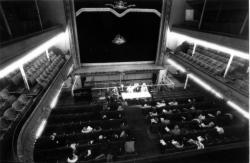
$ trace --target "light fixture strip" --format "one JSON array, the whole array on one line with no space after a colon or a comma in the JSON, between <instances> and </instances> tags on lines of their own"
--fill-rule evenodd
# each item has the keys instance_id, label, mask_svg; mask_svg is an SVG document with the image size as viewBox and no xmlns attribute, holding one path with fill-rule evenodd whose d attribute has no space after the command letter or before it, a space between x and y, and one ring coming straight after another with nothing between
<instances>
[{"instance_id":1,"label":"light fixture strip","mask_svg":"<svg viewBox=\"0 0 250 163\"><path fill-rule=\"evenodd\" d=\"M187 75L191 78L189 79L191 79L201 86L205 89L212 93L217 97L223 99L223 95L214 89L209 85L198 77L191 73Z\"/></svg>"},{"instance_id":2,"label":"light fixture strip","mask_svg":"<svg viewBox=\"0 0 250 163\"><path fill-rule=\"evenodd\" d=\"M37 140L41 135L46 125L47 121L46 119L43 119L36 132L36 135L35 136Z\"/></svg>"},{"instance_id":3,"label":"light fixture strip","mask_svg":"<svg viewBox=\"0 0 250 163\"><path fill-rule=\"evenodd\" d=\"M167 62L173 66L177 69L184 73L185 71L186 73L186 69L177 63L173 60L169 58L168 57Z\"/></svg>"},{"instance_id":4,"label":"light fixture strip","mask_svg":"<svg viewBox=\"0 0 250 163\"><path fill-rule=\"evenodd\" d=\"M63 82L60 87L58 91L54 97L50 104L50 108L53 109L56 105L60 94L63 86L64 84L64 82Z\"/></svg>"},{"instance_id":5,"label":"light fixture strip","mask_svg":"<svg viewBox=\"0 0 250 163\"><path fill-rule=\"evenodd\" d=\"M245 111L245 110L235 103L229 100L228 99L227 103L230 107L234 109L240 113L245 117L248 119L250 118L249 112Z\"/></svg>"}]
</instances>

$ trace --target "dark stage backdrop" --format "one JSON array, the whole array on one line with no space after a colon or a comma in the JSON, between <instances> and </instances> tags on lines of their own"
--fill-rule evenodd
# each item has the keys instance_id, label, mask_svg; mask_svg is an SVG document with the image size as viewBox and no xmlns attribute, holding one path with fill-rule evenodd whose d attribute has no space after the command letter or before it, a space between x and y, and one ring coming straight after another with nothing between
<instances>
[{"instance_id":1,"label":"dark stage backdrop","mask_svg":"<svg viewBox=\"0 0 250 163\"><path fill-rule=\"evenodd\" d=\"M78 40L79 40L80 54L81 63L94 63L117 62L144 61L150 61L155 60L156 56L158 40L160 22L160 18L156 15L152 13L129 13L120 19L111 13L104 12L102 13L82 13L76 18L77 22ZM118 33L127 41L123 44L119 45L112 43L112 41Z\"/></svg>"}]
</instances>

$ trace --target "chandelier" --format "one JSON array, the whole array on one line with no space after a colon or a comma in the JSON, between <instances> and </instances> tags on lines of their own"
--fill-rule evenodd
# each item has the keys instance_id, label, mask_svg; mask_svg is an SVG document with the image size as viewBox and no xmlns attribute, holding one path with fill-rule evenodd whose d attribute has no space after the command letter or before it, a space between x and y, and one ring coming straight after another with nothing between
<instances>
[{"instance_id":1,"label":"chandelier","mask_svg":"<svg viewBox=\"0 0 250 163\"><path fill-rule=\"evenodd\" d=\"M113 44L120 45L124 44L126 41L124 37L119 34L118 33L112 41Z\"/></svg>"}]
</instances>

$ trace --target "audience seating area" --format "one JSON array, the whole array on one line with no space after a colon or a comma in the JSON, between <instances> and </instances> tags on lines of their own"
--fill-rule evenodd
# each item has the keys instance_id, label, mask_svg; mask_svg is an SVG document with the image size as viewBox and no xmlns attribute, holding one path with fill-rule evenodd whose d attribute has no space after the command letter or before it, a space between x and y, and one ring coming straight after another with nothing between
<instances>
[{"instance_id":1,"label":"audience seating area","mask_svg":"<svg viewBox=\"0 0 250 163\"><path fill-rule=\"evenodd\" d=\"M30 86L32 86L31 93L36 94L43 88L46 88L55 76L64 63L65 61L65 57L63 53L60 49L54 48L52 49L54 50L49 51L49 56L46 56L46 54L44 54L36 58L25 66L24 69L27 75L27 79L29 83Z\"/></svg>"},{"instance_id":2,"label":"audience seating area","mask_svg":"<svg viewBox=\"0 0 250 163\"><path fill-rule=\"evenodd\" d=\"M175 53L178 58L179 59L184 60L188 62L200 70L211 75L219 80L232 87L239 91L248 95L249 89L245 89L248 88L249 79L248 76L249 76L248 69L249 65L249 61L239 58L234 57L233 61L231 64L227 74L226 78L223 77L224 74L228 63L229 61L230 55L225 53L224 53L200 46L197 46L193 55L193 47L190 43L185 42L176 49L176 53Z\"/></svg>"},{"instance_id":3,"label":"audience seating area","mask_svg":"<svg viewBox=\"0 0 250 163\"><path fill-rule=\"evenodd\" d=\"M125 118L123 110L120 105L118 99L116 99L111 96L111 100L97 104L93 104L66 106L61 105L53 109L47 123L47 125L41 137L36 141L34 153L35 162L59 161L76 162L76 160L86 162L100 162L120 160L132 157L136 155L134 147L135 139L128 126Z\"/></svg>"},{"instance_id":4,"label":"audience seating area","mask_svg":"<svg viewBox=\"0 0 250 163\"><path fill-rule=\"evenodd\" d=\"M222 76L225 71L227 64L228 61L230 56L225 54L223 55L213 51L204 49L203 47L197 46L193 55L193 48L192 46L188 46L190 47L188 48L183 51L177 51L177 56L181 57L181 58L190 62L195 66L202 69L207 72L212 73L210 74Z\"/></svg>"},{"instance_id":5,"label":"audience seating area","mask_svg":"<svg viewBox=\"0 0 250 163\"><path fill-rule=\"evenodd\" d=\"M30 89L30 91L27 90L24 83L20 70L17 70L11 73L4 78L0 80L0 140L3 140L5 136L19 119L26 113L42 91L45 89L59 70L65 61L63 52L58 49L54 48L50 51L50 60L48 60L45 54L39 56L24 66L24 70L26 73Z\"/></svg>"},{"instance_id":6,"label":"audience seating area","mask_svg":"<svg viewBox=\"0 0 250 163\"><path fill-rule=\"evenodd\" d=\"M196 88L192 88L184 89L180 87L172 88L165 90L148 88L152 97L138 99L138 98L123 100L121 94L124 90L117 83L113 83L113 87L106 89L92 89L90 85L85 86L77 91L79 95L73 104L64 104L60 99L56 107L52 110L43 133L36 141L34 151L34 162L108 162L130 160L136 160L148 154L141 153L148 149L148 144L155 146L153 151L147 151L150 157L156 155L168 158L168 154L175 153L177 154L182 151L187 151L194 153L200 150L207 149L211 147L215 150L220 150L221 147L227 148L227 144L233 148L239 148L239 143L248 142L248 124L243 121L236 112L226 106L224 102L201 90ZM93 97L90 101L85 94L80 92L87 91ZM145 150L141 144L148 140L153 141L148 143ZM142 114L134 116L139 119L128 117L131 113ZM143 131L137 129L144 122ZM135 149L137 143L138 150ZM136 122L135 126L131 125Z\"/></svg>"},{"instance_id":7,"label":"audience seating area","mask_svg":"<svg viewBox=\"0 0 250 163\"><path fill-rule=\"evenodd\" d=\"M151 105L143 105L143 112L145 116L151 132L158 135L159 147L162 153L168 153L186 150L199 150L208 147L214 147L217 145L222 145L244 141L247 141L248 137L247 128L231 109L227 108L223 102L208 96L186 96L169 99L162 96L162 99L158 98L151 103Z\"/></svg>"}]
</instances>

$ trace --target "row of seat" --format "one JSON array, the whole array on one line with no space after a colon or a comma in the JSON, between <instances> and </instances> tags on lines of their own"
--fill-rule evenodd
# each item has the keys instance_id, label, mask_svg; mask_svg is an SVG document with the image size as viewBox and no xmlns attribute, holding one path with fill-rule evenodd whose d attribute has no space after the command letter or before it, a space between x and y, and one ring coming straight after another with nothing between
<instances>
[{"instance_id":1,"label":"row of seat","mask_svg":"<svg viewBox=\"0 0 250 163\"><path fill-rule=\"evenodd\" d=\"M207 49L203 47L199 46L197 46L195 50L196 51L204 55L214 59L222 62L227 64L229 60L230 56L231 55L219 52L214 51L210 49ZM193 50L192 48L191 50Z\"/></svg>"},{"instance_id":2,"label":"row of seat","mask_svg":"<svg viewBox=\"0 0 250 163\"><path fill-rule=\"evenodd\" d=\"M200 68L201 68L211 73L211 74L218 75L219 75L224 72L225 68L226 68L224 63L219 62L206 62L207 60L207 58L202 56L202 58L200 54L196 53L196 56L192 56L183 52L178 52L178 55L176 55L182 58L182 59L186 59L188 61L192 63Z\"/></svg>"},{"instance_id":3,"label":"row of seat","mask_svg":"<svg viewBox=\"0 0 250 163\"><path fill-rule=\"evenodd\" d=\"M189 98L185 97L178 99L178 98L173 101L165 101L164 98L160 101L160 100L153 102L157 105L150 105L148 104L143 106L143 112L148 123L151 133L157 134L159 137L158 139L159 147L162 153L166 153L177 152L185 150L199 150L203 149L207 147L214 146L221 144L238 142L246 140L247 136L247 132L243 132L247 130L247 126L241 123L241 120L237 118L234 112L226 107L224 103L215 99L205 98L201 97L195 98Z\"/></svg>"},{"instance_id":4,"label":"row of seat","mask_svg":"<svg viewBox=\"0 0 250 163\"><path fill-rule=\"evenodd\" d=\"M0 94L0 140L4 138L4 136L14 123L23 113L30 104L31 103L33 98L31 97L29 97L25 94L18 95L20 94L18 94L12 95L6 88L2 90Z\"/></svg>"},{"instance_id":5,"label":"row of seat","mask_svg":"<svg viewBox=\"0 0 250 163\"><path fill-rule=\"evenodd\" d=\"M239 57L234 57L227 72L226 78L223 76L229 62L230 54L228 54L217 51L200 46L195 47L195 52L193 52L193 47L189 44L185 42L176 49L176 55L179 59L184 60L191 63L193 65L199 69L203 70L205 72L216 76L216 78L220 80L226 84L247 95L248 93L248 89L245 89L245 86L248 87L248 73L247 69L249 64L249 60L243 59ZM242 88L241 85L245 85Z\"/></svg>"},{"instance_id":6,"label":"row of seat","mask_svg":"<svg viewBox=\"0 0 250 163\"><path fill-rule=\"evenodd\" d=\"M224 146L231 143L236 143L242 141L246 141L246 135L242 137L242 134L246 134L242 131L243 127L244 126L238 125L234 125L236 126L223 127L223 131L226 133L219 133L216 128L206 129L201 132L192 133L188 134L183 134L179 136L171 137L164 137L160 139L159 144L162 153L166 153L177 152L188 150L201 150L206 148L213 147L218 145L222 145Z\"/></svg>"},{"instance_id":7,"label":"row of seat","mask_svg":"<svg viewBox=\"0 0 250 163\"><path fill-rule=\"evenodd\" d=\"M124 113L118 101L112 98L110 100L105 102L105 105L97 104L88 104L77 106L61 106L53 109L50 116L46 127L41 137L36 141L34 155L35 161L67 161L69 162L75 159L79 161L88 161L113 160L125 155L134 155L135 151L134 147L135 139L132 135L124 118ZM74 150L71 146L75 146Z\"/></svg>"},{"instance_id":8,"label":"row of seat","mask_svg":"<svg viewBox=\"0 0 250 163\"><path fill-rule=\"evenodd\" d=\"M21 72L18 70L13 71L4 78L0 80L0 136L0 140L4 138L4 136L10 129L13 125L25 112L30 107L33 102L34 97L42 90L42 85L36 84L37 82L35 80L39 80L41 75L45 75L43 74L46 73L51 76L49 78L51 81L56 72L57 72L64 62L63 56L64 56L63 52L55 54L52 49L50 52L51 61L48 60L45 54L39 56L24 65L24 70L27 76L30 88L30 91L26 90ZM52 71L47 71L47 70L51 70Z\"/></svg>"}]
</instances>

